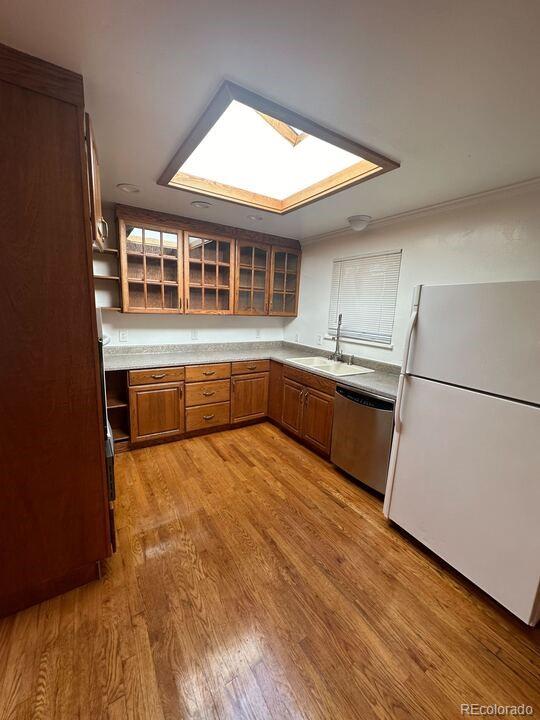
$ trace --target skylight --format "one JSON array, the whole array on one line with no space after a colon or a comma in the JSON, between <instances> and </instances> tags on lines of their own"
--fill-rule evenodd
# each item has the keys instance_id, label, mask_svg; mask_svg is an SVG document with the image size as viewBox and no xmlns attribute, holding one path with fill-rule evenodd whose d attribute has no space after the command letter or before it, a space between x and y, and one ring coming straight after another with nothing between
<instances>
[{"instance_id":1,"label":"skylight","mask_svg":"<svg viewBox=\"0 0 540 720\"><path fill-rule=\"evenodd\" d=\"M356 143L231 83L225 83L195 128L172 160L159 182L165 185L282 214L398 166L393 162Z\"/></svg>"}]
</instances>

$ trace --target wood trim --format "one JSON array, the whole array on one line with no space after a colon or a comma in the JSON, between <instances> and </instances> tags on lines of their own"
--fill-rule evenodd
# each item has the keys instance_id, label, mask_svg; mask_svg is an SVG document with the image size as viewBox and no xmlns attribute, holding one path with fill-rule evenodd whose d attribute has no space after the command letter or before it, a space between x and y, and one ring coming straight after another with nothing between
<instances>
[{"instance_id":1,"label":"wood trim","mask_svg":"<svg viewBox=\"0 0 540 720\"><path fill-rule=\"evenodd\" d=\"M399 163L346 136L329 129L237 84L225 81L220 88L190 133L158 180L158 184L188 192L197 192L226 201L244 205L279 214L285 214L322 198L399 167ZM234 99L254 109L285 138L296 145L307 134L311 135L362 158L362 161L281 201L273 198L180 172L179 169ZM298 128L304 135L298 136L291 128Z\"/></svg>"},{"instance_id":2,"label":"wood trim","mask_svg":"<svg viewBox=\"0 0 540 720\"><path fill-rule=\"evenodd\" d=\"M0 80L4 81L82 108L84 107L83 79L81 75L68 70L0 43Z\"/></svg>"},{"instance_id":3,"label":"wood trim","mask_svg":"<svg viewBox=\"0 0 540 720\"><path fill-rule=\"evenodd\" d=\"M292 238L282 237L236 227L219 224L187 217L120 204L116 204L116 217L120 220L138 223L157 223L161 225L168 225L171 229L206 234L212 233L217 236L261 243L267 245L275 245L298 250L302 250L299 241Z\"/></svg>"}]
</instances>

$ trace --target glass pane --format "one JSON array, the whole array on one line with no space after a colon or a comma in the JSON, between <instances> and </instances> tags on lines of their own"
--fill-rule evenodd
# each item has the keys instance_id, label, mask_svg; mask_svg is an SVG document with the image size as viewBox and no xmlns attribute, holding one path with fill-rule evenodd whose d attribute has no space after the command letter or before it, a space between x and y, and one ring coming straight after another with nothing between
<instances>
[{"instance_id":1,"label":"glass pane","mask_svg":"<svg viewBox=\"0 0 540 720\"><path fill-rule=\"evenodd\" d=\"M273 293L272 300L272 310L275 312L283 312L283 304L284 298L283 294L279 293Z\"/></svg>"},{"instance_id":2,"label":"glass pane","mask_svg":"<svg viewBox=\"0 0 540 720\"><path fill-rule=\"evenodd\" d=\"M238 297L238 310L244 312L250 310L251 306L251 296L250 291L246 290L239 290Z\"/></svg>"},{"instance_id":3,"label":"glass pane","mask_svg":"<svg viewBox=\"0 0 540 720\"><path fill-rule=\"evenodd\" d=\"M144 244L145 254L150 255L157 255L161 254L161 235L159 231L151 230L144 228Z\"/></svg>"},{"instance_id":4,"label":"glass pane","mask_svg":"<svg viewBox=\"0 0 540 720\"><path fill-rule=\"evenodd\" d=\"M284 289L285 276L284 273L280 272L276 272L274 275L274 290L279 291L283 291Z\"/></svg>"},{"instance_id":5,"label":"glass pane","mask_svg":"<svg viewBox=\"0 0 540 720\"><path fill-rule=\"evenodd\" d=\"M161 281L162 277L161 268L161 259L154 257L146 257L146 279L153 281Z\"/></svg>"},{"instance_id":6,"label":"glass pane","mask_svg":"<svg viewBox=\"0 0 540 720\"><path fill-rule=\"evenodd\" d=\"M178 288L175 286L164 286L164 307L168 309L178 309Z\"/></svg>"},{"instance_id":7,"label":"glass pane","mask_svg":"<svg viewBox=\"0 0 540 720\"><path fill-rule=\"evenodd\" d=\"M215 262L216 260L217 243L213 240L204 240L204 258L205 262Z\"/></svg>"},{"instance_id":8,"label":"glass pane","mask_svg":"<svg viewBox=\"0 0 540 720\"><path fill-rule=\"evenodd\" d=\"M172 261L168 261L164 260L163 265L163 280L168 281L178 282L178 265L176 260Z\"/></svg>"},{"instance_id":9,"label":"glass pane","mask_svg":"<svg viewBox=\"0 0 540 720\"><path fill-rule=\"evenodd\" d=\"M285 263L286 253L284 252L276 252L274 257L275 269L278 270L285 270Z\"/></svg>"},{"instance_id":10,"label":"glass pane","mask_svg":"<svg viewBox=\"0 0 540 720\"><path fill-rule=\"evenodd\" d=\"M189 293L189 310L198 310L202 309L202 288L190 288Z\"/></svg>"},{"instance_id":11,"label":"glass pane","mask_svg":"<svg viewBox=\"0 0 540 720\"><path fill-rule=\"evenodd\" d=\"M174 233L162 232L163 253L164 255L178 257L178 236Z\"/></svg>"},{"instance_id":12,"label":"glass pane","mask_svg":"<svg viewBox=\"0 0 540 720\"><path fill-rule=\"evenodd\" d=\"M218 281L220 286L228 287L230 283L230 270L229 266L218 266Z\"/></svg>"},{"instance_id":13,"label":"glass pane","mask_svg":"<svg viewBox=\"0 0 540 720\"><path fill-rule=\"evenodd\" d=\"M253 280L253 287L256 289L264 289L266 281L266 275L265 271L259 270L255 270Z\"/></svg>"},{"instance_id":14,"label":"glass pane","mask_svg":"<svg viewBox=\"0 0 540 720\"><path fill-rule=\"evenodd\" d=\"M144 295L144 287L142 283L132 283L130 282L128 286L129 297L128 301L131 308L145 308Z\"/></svg>"},{"instance_id":15,"label":"glass pane","mask_svg":"<svg viewBox=\"0 0 540 720\"><path fill-rule=\"evenodd\" d=\"M162 309L162 296L161 285L147 285L147 308L158 309Z\"/></svg>"},{"instance_id":16,"label":"glass pane","mask_svg":"<svg viewBox=\"0 0 540 720\"><path fill-rule=\"evenodd\" d=\"M218 291L218 310L230 310L230 294L228 290L222 290L222 289Z\"/></svg>"},{"instance_id":17,"label":"glass pane","mask_svg":"<svg viewBox=\"0 0 540 720\"><path fill-rule=\"evenodd\" d=\"M295 309L295 295L293 294L286 294L285 297L285 306L284 308L286 313L294 313Z\"/></svg>"},{"instance_id":18,"label":"glass pane","mask_svg":"<svg viewBox=\"0 0 540 720\"><path fill-rule=\"evenodd\" d=\"M126 248L127 252L138 252L142 253L143 243L142 228L138 227L134 227L130 225L126 225Z\"/></svg>"},{"instance_id":19,"label":"glass pane","mask_svg":"<svg viewBox=\"0 0 540 720\"><path fill-rule=\"evenodd\" d=\"M189 255L190 259L202 260L202 246L203 242L201 238L193 237L189 237L188 246L189 244Z\"/></svg>"},{"instance_id":20,"label":"glass pane","mask_svg":"<svg viewBox=\"0 0 540 720\"><path fill-rule=\"evenodd\" d=\"M230 263L230 243L226 241L219 241L218 254L218 258L219 262Z\"/></svg>"},{"instance_id":21,"label":"glass pane","mask_svg":"<svg viewBox=\"0 0 540 720\"><path fill-rule=\"evenodd\" d=\"M194 263L190 262L189 269L189 280L190 284L196 284L200 285L202 282L202 266L198 263Z\"/></svg>"},{"instance_id":22,"label":"glass pane","mask_svg":"<svg viewBox=\"0 0 540 720\"><path fill-rule=\"evenodd\" d=\"M267 255L267 251L259 248L254 248L254 265L259 268L266 268Z\"/></svg>"},{"instance_id":23,"label":"glass pane","mask_svg":"<svg viewBox=\"0 0 540 720\"><path fill-rule=\"evenodd\" d=\"M214 289L205 289L204 296L204 306L206 310L213 310L217 309L217 291Z\"/></svg>"},{"instance_id":24,"label":"glass pane","mask_svg":"<svg viewBox=\"0 0 540 720\"><path fill-rule=\"evenodd\" d=\"M296 275L287 273L286 280L286 290L288 291L295 292L296 290Z\"/></svg>"},{"instance_id":25,"label":"glass pane","mask_svg":"<svg viewBox=\"0 0 540 720\"><path fill-rule=\"evenodd\" d=\"M287 270L291 272L296 272L297 270L298 261L298 257L294 254L288 254L287 261Z\"/></svg>"},{"instance_id":26,"label":"glass pane","mask_svg":"<svg viewBox=\"0 0 540 720\"><path fill-rule=\"evenodd\" d=\"M259 313L264 313L265 309L265 293L258 291L254 291L253 296L253 310Z\"/></svg>"},{"instance_id":27,"label":"glass pane","mask_svg":"<svg viewBox=\"0 0 540 720\"><path fill-rule=\"evenodd\" d=\"M216 286L216 265L208 265L204 264L204 286Z\"/></svg>"},{"instance_id":28,"label":"glass pane","mask_svg":"<svg viewBox=\"0 0 540 720\"><path fill-rule=\"evenodd\" d=\"M245 269L241 268L239 275L239 283L240 287L247 288L251 288L252 273L251 269Z\"/></svg>"},{"instance_id":29,"label":"glass pane","mask_svg":"<svg viewBox=\"0 0 540 720\"><path fill-rule=\"evenodd\" d=\"M143 260L143 256L129 256L129 254L127 258L128 272L128 279L142 279L144 275Z\"/></svg>"},{"instance_id":30,"label":"glass pane","mask_svg":"<svg viewBox=\"0 0 540 720\"><path fill-rule=\"evenodd\" d=\"M239 254L240 260L240 264L248 265L251 266L252 260L253 248L248 246L241 246Z\"/></svg>"}]
</instances>

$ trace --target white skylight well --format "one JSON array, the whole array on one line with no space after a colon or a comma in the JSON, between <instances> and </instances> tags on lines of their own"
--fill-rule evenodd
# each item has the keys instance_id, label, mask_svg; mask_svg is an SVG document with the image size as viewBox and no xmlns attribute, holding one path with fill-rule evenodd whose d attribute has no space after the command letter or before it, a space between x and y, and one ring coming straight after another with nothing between
<instances>
[{"instance_id":1,"label":"white skylight well","mask_svg":"<svg viewBox=\"0 0 540 720\"><path fill-rule=\"evenodd\" d=\"M397 164L290 111L231 83L225 83L222 87L197 125L176 154L158 182L167 186L220 198L281 214L394 168Z\"/></svg>"}]
</instances>

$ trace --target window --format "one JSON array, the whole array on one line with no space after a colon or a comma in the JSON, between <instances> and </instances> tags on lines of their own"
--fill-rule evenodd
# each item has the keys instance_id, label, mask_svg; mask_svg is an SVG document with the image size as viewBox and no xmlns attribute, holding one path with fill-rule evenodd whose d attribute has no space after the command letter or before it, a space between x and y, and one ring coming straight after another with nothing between
<instances>
[{"instance_id":1,"label":"window","mask_svg":"<svg viewBox=\"0 0 540 720\"><path fill-rule=\"evenodd\" d=\"M391 345L401 260L401 251L386 252L334 260L333 264L329 316L329 331L334 335L337 329L338 317L342 313L341 337Z\"/></svg>"},{"instance_id":2,"label":"window","mask_svg":"<svg viewBox=\"0 0 540 720\"><path fill-rule=\"evenodd\" d=\"M344 137L235 84L226 82L222 86L197 124L173 158L158 182L165 186L231 201L248 206L281 214L288 212L327 195L398 167L397 163L349 139Z\"/></svg>"}]
</instances>

